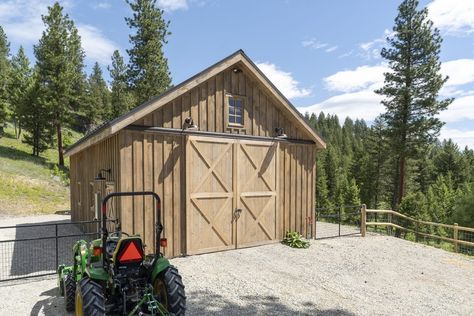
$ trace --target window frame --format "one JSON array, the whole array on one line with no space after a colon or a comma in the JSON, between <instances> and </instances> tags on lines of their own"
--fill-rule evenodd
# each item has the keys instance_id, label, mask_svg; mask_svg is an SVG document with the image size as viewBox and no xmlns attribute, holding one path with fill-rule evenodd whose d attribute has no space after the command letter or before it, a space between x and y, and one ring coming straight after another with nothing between
<instances>
[{"instance_id":1,"label":"window frame","mask_svg":"<svg viewBox=\"0 0 474 316\"><path fill-rule=\"evenodd\" d=\"M226 96L226 102L225 100L226 108L225 116L226 122L228 127L235 128L244 128L244 114L245 106L247 101L247 97L242 95L231 94L227 93ZM241 123L230 122L230 100L232 99L236 99L241 101L241 112L240 116L241 120ZM239 116L233 115L234 117L238 117Z\"/></svg>"}]
</instances>

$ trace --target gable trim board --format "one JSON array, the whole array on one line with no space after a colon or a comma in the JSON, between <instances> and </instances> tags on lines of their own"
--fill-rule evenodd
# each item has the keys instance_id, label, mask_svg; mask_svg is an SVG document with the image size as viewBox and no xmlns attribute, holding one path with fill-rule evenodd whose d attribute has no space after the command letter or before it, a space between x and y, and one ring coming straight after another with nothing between
<instances>
[{"instance_id":1,"label":"gable trim board","mask_svg":"<svg viewBox=\"0 0 474 316\"><path fill-rule=\"evenodd\" d=\"M238 51L220 61L178 85L168 90L162 94L146 102L127 113L119 117L104 124L85 136L74 144L65 152L65 156L67 157L79 152L86 148L99 142L114 134L133 123L185 93L212 77L237 64L245 66L250 72L276 99L281 104L283 104L286 111L295 122L307 133L305 133L316 145L320 149L327 147L325 143L322 139L306 122L304 118L291 103L273 84L242 50Z\"/></svg>"}]
</instances>

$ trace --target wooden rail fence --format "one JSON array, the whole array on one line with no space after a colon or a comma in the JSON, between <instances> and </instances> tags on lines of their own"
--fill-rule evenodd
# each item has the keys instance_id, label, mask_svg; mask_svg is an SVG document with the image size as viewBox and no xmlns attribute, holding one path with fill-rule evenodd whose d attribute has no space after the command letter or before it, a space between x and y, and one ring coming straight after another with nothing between
<instances>
[{"instance_id":1,"label":"wooden rail fence","mask_svg":"<svg viewBox=\"0 0 474 316\"><path fill-rule=\"evenodd\" d=\"M392 210L383 210L367 209L365 205L362 205L361 212L361 234L363 238L366 234L368 227L385 227L390 234L400 235L402 232L407 233L413 233L416 242L420 236L429 239L447 242L453 245L453 251L474 254L474 228L460 226L456 223L451 225L420 220L418 220Z\"/></svg>"}]
</instances>

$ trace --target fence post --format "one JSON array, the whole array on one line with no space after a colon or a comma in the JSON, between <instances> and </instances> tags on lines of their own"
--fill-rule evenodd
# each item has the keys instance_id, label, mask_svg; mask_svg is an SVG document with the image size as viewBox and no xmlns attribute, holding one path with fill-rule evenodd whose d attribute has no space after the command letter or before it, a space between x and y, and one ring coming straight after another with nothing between
<instances>
[{"instance_id":1,"label":"fence post","mask_svg":"<svg viewBox=\"0 0 474 316\"><path fill-rule=\"evenodd\" d=\"M419 228L419 224L417 220L415 223L415 242L419 242L418 234Z\"/></svg>"},{"instance_id":2,"label":"fence post","mask_svg":"<svg viewBox=\"0 0 474 316\"><path fill-rule=\"evenodd\" d=\"M338 220L339 223L338 228L338 235L340 238L341 234L341 211L343 206L341 206L339 207Z\"/></svg>"},{"instance_id":3,"label":"fence post","mask_svg":"<svg viewBox=\"0 0 474 316\"><path fill-rule=\"evenodd\" d=\"M360 224L361 222L360 232L362 237L365 237L366 233L366 205L364 204L362 204L361 209L361 219Z\"/></svg>"},{"instance_id":4,"label":"fence post","mask_svg":"<svg viewBox=\"0 0 474 316\"><path fill-rule=\"evenodd\" d=\"M56 264L54 269L56 270L59 264L59 257L58 240L58 224L55 224L55 249L56 247L55 262Z\"/></svg>"},{"instance_id":5,"label":"fence post","mask_svg":"<svg viewBox=\"0 0 474 316\"><path fill-rule=\"evenodd\" d=\"M454 243L454 251L457 253L459 251L458 246L458 241L457 243L458 237L458 223L454 223L453 226L454 226L453 229L453 239L455 240Z\"/></svg>"}]
</instances>

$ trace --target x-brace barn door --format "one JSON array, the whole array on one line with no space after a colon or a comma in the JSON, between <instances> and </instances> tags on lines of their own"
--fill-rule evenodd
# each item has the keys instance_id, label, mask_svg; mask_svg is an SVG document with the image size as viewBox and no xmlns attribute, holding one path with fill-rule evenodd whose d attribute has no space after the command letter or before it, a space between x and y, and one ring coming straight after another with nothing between
<instances>
[{"instance_id":1,"label":"x-brace barn door","mask_svg":"<svg viewBox=\"0 0 474 316\"><path fill-rule=\"evenodd\" d=\"M237 205L240 215L237 221L237 243L238 247L250 246L272 242L277 239L277 226L278 222L277 205L277 165L276 161L277 143L273 142L253 141L241 141L236 145L237 149L237 175Z\"/></svg>"},{"instance_id":2,"label":"x-brace barn door","mask_svg":"<svg viewBox=\"0 0 474 316\"><path fill-rule=\"evenodd\" d=\"M218 139L206 137L189 137L186 149L187 191L187 237L187 254L194 254L236 248L235 235L233 221L234 201L234 182L233 171L234 141L226 139Z\"/></svg>"},{"instance_id":3,"label":"x-brace barn door","mask_svg":"<svg viewBox=\"0 0 474 316\"><path fill-rule=\"evenodd\" d=\"M277 223L276 200L277 190L276 167L276 143L259 141L235 140L231 139L190 136L188 140L186 149L187 231L186 237L188 255L248 246L270 242L276 239L277 231L276 227Z\"/></svg>"}]
</instances>

